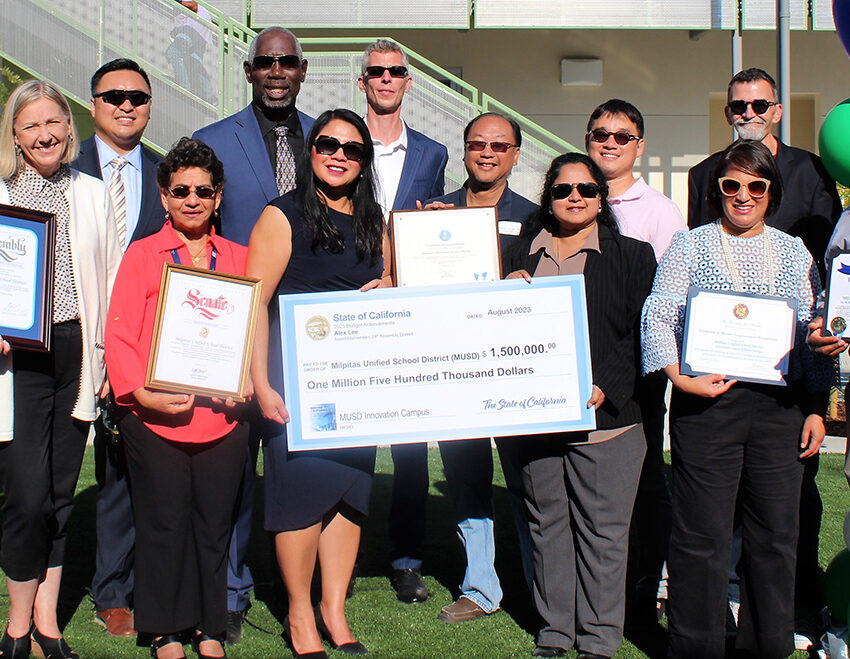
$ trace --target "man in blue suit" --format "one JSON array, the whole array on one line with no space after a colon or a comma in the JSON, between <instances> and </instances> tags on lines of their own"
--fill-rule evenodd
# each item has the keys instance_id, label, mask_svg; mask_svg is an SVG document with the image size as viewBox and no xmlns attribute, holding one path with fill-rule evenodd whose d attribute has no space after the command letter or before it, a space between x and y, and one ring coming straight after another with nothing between
<instances>
[{"instance_id":1,"label":"man in blue suit","mask_svg":"<svg viewBox=\"0 0 850 659\"><path fill-rule=\"evenodd\" d=\"M116 59L101 66L91 77L91 113L95 123L95 134L80 144L79 156L72 167L108 182L117 216L121 214L122 249L130 243L159 231L165 219L155 171L161 157L139 143L150 118L151 90L148 75L134 60ZM135 528L124 455L118 436L107 430L101 416L95 424L95 448L96 472L99 488L96 498L97 547L95 572L92 579L92 594L95 601L96 619L111 635L130 636L135 634L131 610L134 584L134 558Z\"/></svg>"},{"instance_id":2,"label":"man in blue suit","mask_svg":"<svg viewBox=\"0 0 850 659\"><path fill-rule=\"evenodd\" d=\"M244 245L248 244L253 227L267 203L295 187L295 164L314 120L296 109L295 102L308 70L301 46L294 34L284 28L275 26L264 29L254 39L249 48L248 60L243 64L246 77L253 90L251 105L236 114L196 131L193 136L211 146L224 166L225 182L220 209L220 228L222 236ZM253 582L246 560L251 527L256 459L259 445L258 428L262 427L259 413L254 406L249 413L252 429L251 453L237 506L228 559L228 610L227 643L234 644L240 641L242 622L249 606Z\"/></svg>"},{"instance_id":3,"label":"man in blue suit","mask_svg":"<svg viewBox=\"0 0 850 659\"><path fill-rule=\"evenodd\" d=\"M367 106L366 122L374 144L376 179L379 183L378 198L387 220L391 210L415 209L417 204L444 193L444 173L448 158L446 147L407 126L401 118L401 106L404 95L412 86L406 55L397 43L381 39L366 47L357 86L366 94ZM421 575L422 558L420 552L425 530L425 512L429 483L427 463L427 443L393 445L394 478L389 520L391 547L392 584L400 601L408 604L427 600L428 592Z\"/></svg>"}]
</instances>

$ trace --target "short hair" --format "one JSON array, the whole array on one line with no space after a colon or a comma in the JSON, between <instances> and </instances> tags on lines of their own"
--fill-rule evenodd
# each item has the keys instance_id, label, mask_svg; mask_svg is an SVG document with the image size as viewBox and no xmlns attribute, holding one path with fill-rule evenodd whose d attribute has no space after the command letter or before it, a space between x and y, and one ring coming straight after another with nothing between
<instances>
[{"instance_id":1,"label":"short hair","mask_svg":"<svg viewBox=\"0 0 850 659\"><path fill-rule=\"evenodd\" d=\"M768 205L765 213L765 217L772 215L781 204L783 191L782 179L775 159L768 148L760 140L737 140L727 147L720 156L709 180L709 186L706 199L710 210L715 218L723 216L722 205L722 196L717 180L727 174L729 169L733 167L752 175L763 178L771 182L768 188Z\"/></svg>"},{"instance_id":2,"label":"short hair","mask_svg":"<svg viewBox=\"0 0 850 659\"><path fill-rule=\"evenodd\" d=\"M95 71L91 78L90 85L91 94L93 99L100 81L105 74L116 71L127 70L138 73L144 80L149 90L152 89L149 77L145 70L134 60L127 58L116 58L104 64Z\"/></svg>"},{"instance_id":3,"label":"short hair","mask_svg":"<svg viewBox=\"0 0 850 659\"><path fill-rule=\"evenodd\" d=\"M69 163L76 159L79 153L79 146L75 124L68 101L58 88L48 81L36 80L29 80L20 84L12 93L6 103L0 124L0 178L10 178L16 175L24 166L23 156L16 151L14 139L14 121L25 107L42 98L46 98L57 104L69 122L70 127L69 136L64 153L60 161L61 164Z\"/></svg>"},{"instance_id":4,"label":"short hair","mask_svg":"<svg viewBox=\"0 0 850 659\"><path fill-rule=\"evenodd\" d=\"M258 45L260 38L268 33L275 32L280 32L290 37L294 43L296 54L299 59L303 60L303 51L299 41L293 32L281 26L270 26L260 31L251 42L248 53L248 58L246 64L252 65L254 57L256 56Z\"/></svg>"},{"instance_id":5,"label":"short hair","mask_svg":"<svg viewBox=\"0 0 850 659\"><path fill-rule=\"evenodd\" d=\"M778 98L777 84L773 77L763 69L752 67L738 72L730 81L727 90L727 103L731 101L732 87L736 84L743 84L761 81L765 81L771 86L774 96L774 100Z\"/></svg>"},{"instance_id":6,"label":"short hair","mask_svg":"<svg viewBox=\"0 0 850 659\"><path fill-rule=\"evenodd\" d=\"M516 147L521 147L522 135L520 127L517 121L511 117L495 112L485 112L472 119L464 128L463 137L464 144L465 143L472 128L476 122L484 118L491 117L498 117L508 122L513 130L514 136L514 142Z\"/></svg>"},{"instance_id":7,"label":"short hair","mask_svg":"<svg viewBox=\"0 0 850 659\"><path fill-rule=\"evenodd\" d=\"M168 189L173 175L182 168L199 168L210 173L213 188L220 189L224 184L224 170L223 165L214 152L212 148L202 141L188 137L182 137L171 149L157 168L157 182L160 188L164 190Z\"/></svg>"},{"instance_id":8,"label":"short hair","mask_svg":"<svg viewBox=\"0 0 850 659\"><path fill-rule=\"evenodd\" d=\"M618 99L610 99L595 108L591 114L587 124L586 130L589 134L594 123L602 116L606 114L613 115L623 115L629 119L635 126L639 137L644 138L644 120L640 111L632 104L624 100Z\"/></svg>"},{"instance_id":9,"label":"short hair","mask_svg":"<svg viewBox=\"0 0 850 659\"><path fill-rule=\"evenodd\" d=\"M401 54L403 60L403 64L409 71L409 63L407 55L400 45L393 41L385 39L378 39L373 43L369 44L363 53L361 65L361 75L365 74L367 66L369 65L369 57L373 52L384 53L388 53L392 52Z\"/></svg>"}]
</instances>

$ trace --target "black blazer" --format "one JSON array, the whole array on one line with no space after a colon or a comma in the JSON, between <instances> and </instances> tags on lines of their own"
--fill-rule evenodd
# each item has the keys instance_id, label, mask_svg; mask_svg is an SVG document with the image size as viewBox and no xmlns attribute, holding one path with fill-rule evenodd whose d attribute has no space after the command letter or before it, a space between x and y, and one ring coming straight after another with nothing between
<instances>
[{"instance_id":1,"label":"black blazer","mask_svg":"<svg viewBox=\"0 0 850 659\"><path fill-rule=\"evenodd\" d=\"M162 157L143 145L141 149L142 175L142 199L138 223L131 238L130 242L152 235L160 230L165 221L165 212L160 201L160 193L157 183L156 172L158 164L162 161ZM96 178L102 178L102 174L94 136L80 143L80 152L76 160L70 166Z\"/></svg>"},{"instance_id":2,"label":"black blazer","mask_svg":"<svg viewBox=\"0 0 850 659\"><path fill-rule=\"evenodd\" d=\"M600 252L588 251L584 270L593 381L605 395L605 403L596 411L597 429L617 428L642 421L640 410L635 398L641 366L640 320L643 304L651 289L656 267L653 248L647 243L623 236L599 224L599 240ZM508 249L504 272L508 273L523 269L533 274L542 255L542 249L530 255L529 250L535 236L523 236Z\"/></svg>"}]
</instances>

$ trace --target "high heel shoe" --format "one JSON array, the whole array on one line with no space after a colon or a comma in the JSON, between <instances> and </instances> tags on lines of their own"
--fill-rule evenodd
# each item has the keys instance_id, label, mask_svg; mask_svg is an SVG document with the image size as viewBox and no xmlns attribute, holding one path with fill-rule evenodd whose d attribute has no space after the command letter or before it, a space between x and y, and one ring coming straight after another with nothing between
<instances>
[{"instance_id":1,"label":"high heel shoe","mask_svg":"<svg viewBox=\"0 0 850 659\"><path fill-rule=\"evenodd\" d=\"M55 638L46 636L41 633L34 624L31 628L30 636L32 644L32 653L45 659L79 659L79 655L71 649L63 637Z\"/></svg>"},{"instance_id":2,"label":"high heel shoe","mask_svg":"<svg viewBox=\"0 0 850 659\"><path fill-rule=\"evenodd\" d=\"M333 640L332 636L323 619L319 604L314 607L317 629L326 642L327 641L331 648L350 655L362 655L369 654L368 649L363 644L356 640L348 643L338 644Z\"/></svg>"},{"instance_id":3,"label":"high heel shoe","mask_svg":"<svg viewBox=\"0 0 850 659\"><path fill-rule=\"evenodd\" d=\"M157 659L158 655L158 651L168 645L175 643L180 644L182 650L183 639L180 634L171 633L173 634L167 634L156 636L151 642L150 650L152 658ZM182 658L185 659L185 653Z\"/></svg>"},{"instance_id":4,"label":"high heel shoe","mask_svg":"<svg viewBox=\"0 0 850 659\"><path fill-rule=\"evenodd\" d=\"M283 631L282 635L286 643L292 652L295 659L330 659L324 650L305 653L298 653L294 647L292 640L291 630L288 615L283 622Z\"/></svg>"},{"instance_id":5,"label":"high heel shoe","mask_svg":"<svg viewBox=\"0 0 850 659\"><path fill-rule=\"evenodd\" d=\"M227 655L224 649L224 634L213 636L206 633L197 629L191 640L192 648L198 655L199 659L227 659ZM219 642L222 648L223 654L218 656L204 654L200 648L200 644L205 641L215 641Z\"/></svg>"},{"instance_id":6,"label":"high heel shoe","mask_svg":"<svg viewBox=\"0 0 850 659\"><path fill-rule=\"evenodd\" d=\"M0 656L3 659L28 659L30 653L31 645L30 632L20 637L12 637L8 632L8 622L0 639Z\"/></svg>"}]
</instances>

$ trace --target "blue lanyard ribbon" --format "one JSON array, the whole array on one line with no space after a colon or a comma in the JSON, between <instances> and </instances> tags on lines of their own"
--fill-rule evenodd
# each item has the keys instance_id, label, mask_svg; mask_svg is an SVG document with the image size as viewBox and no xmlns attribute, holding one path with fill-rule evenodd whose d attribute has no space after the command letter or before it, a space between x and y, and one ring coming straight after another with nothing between
<instances>
[{"instance_id":1,"label":"blue lanyard ribbon","mask_svg":"<svg viewBox=\"0 0 850 659\"><path fill-rule=\"evenodd\" d=\"M210 261L210 265L209 270L215 270L217 255L217 251L215 247L213 247ZM181 260L179 256L178 250L176 248L171 250L171 253L174 263L181 264Z\"/></svg>"}]
</instances>

